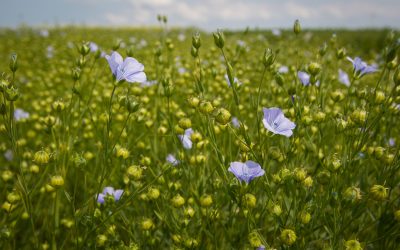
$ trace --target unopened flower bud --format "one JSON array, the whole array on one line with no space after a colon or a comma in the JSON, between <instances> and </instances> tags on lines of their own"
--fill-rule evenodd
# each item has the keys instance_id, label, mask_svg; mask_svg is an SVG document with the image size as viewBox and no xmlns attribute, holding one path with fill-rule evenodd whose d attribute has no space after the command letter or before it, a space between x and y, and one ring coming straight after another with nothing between
<instances>
[{"instance_id":1,"label":"unopened flower bud","mask_svg":"<svg viewBox=\"0 0 400 250\"><path fill-rule=\"evenodd\" d=\"M116 152L116 156L119 157L124 158L122 159L127 159L130 155L130 153L128 149L122 147L118 147Z\"/></svg>"},{"instance_id":2,"label":"unopened flower bud","mask_svg":"<svg viewBox=\"0 0 400 250\"><path fill-rule=\"evenodd\" d=\"M38 164L47 164L49 161L50 157L48 153L46 151L42 150L40 151L39 151L34 154L33 161Z\"/></svg>"},{"instance_id":3,"label":"unopened flower bud","mask_svg":"<svg viewBox=\"0 0 400 250\"><path fill-rule=\"evenodd\" d=\"M280 86L283 86L284 82L284 78L283 78L282 74L278 73L275 74L275 79L276 83Z\"/></svg>"},{"instance_id":4,"label":"unopened flower bud","mask_svg":"<svg viewBox=\"0 0 400 250\"><path fill-rule=\"evenodd\" d=\"M18 60L17 60L18 58L17 54L13 53L10 58L10 62L9 66L11 71L15 73L17 71L18 67Z\"/></svg>"},{"instance_id":5,"label":"unopened flower bud","mask_svg":"<svg viewBox=\"0 0 400 250\"><path fill-rule=\"evenodd\" d=\"M345 249L348 250L362 250L363 248L361 246L360 242L359 242L356 240L350 240L346 241L344 245L345 245Z\"/></svg>"},{"instance_id":6,"label":"unopened flower bud","mask_svg":"<svg viewBox=\"0 0 400 250\"><path fill-rule=\"evenodd\" d=\"M207 101L201 101L199 105L199 109L203 114L207 114L211 113L214 109L213 104L212 106L211 102Z\"/></svg>"},{"instance_id":7,"label":"unopened flower bud","mask_svg":"<svg viewBox=\"0 0 400 250\"><path fill-rule=\"evenodd\" d=\"M315 62L311 63L310 63L308 67L308 70L310 74L315 76L316 75L321 71L321 65Z\"/></svg>"},{"instance_id":8,"label":"unopened flower bud","mask_svg":"<svg viewBox=\"0 0 400 250\"><path fill-rule=\"evenodd\" d=\"M191 49L191 53L192 57L197 58L198 56L198 49L196 49L196 48L192 46Z\"/></svg>"},{"instance_id":9,"label":"unopened flower bud","mask_svg":"<svg viewBox=\"0 0 400 250\"><path fill-rule=\"evenodd\" d=\"M188 118L181 118L178 122L178 124L181 128L186 129L191 128L192 126L191 120Z\"/></svg>"},{"instance_id":10,"label":"unopened flower bud","mask_svg":"<svg viewBox=\"0 0 400 250\"><path fill-rule=\"evenodd\" d=\"M381 91L377 91L375 95L375 102L378 104L380 104L384 102L385 98L385 93Z\"/></svg>"},{"instance_id":11,"label":"unopened flower bud","mask_svg":"<svg viewBox=\"0 0 400 250\"><path fill-rule=\"evenodd\" d=\"M182 196L178 194L179 195L174 196L171 201L173 206L176 207L180 207L184 205L185 204L185 200Z\"/></svg>"},{"instance_id":12,"label":"unopened flower bud","mask_svg":"<svg viewBox=\"0 0 400 250\"><path fill-rule=\"evenodd\" d=\"M122 41L118 39L116 40L115 40L112 48L115 52L116 51L120 48L121 44Z\"/></svg>"},{"instance_id":13,"label":"unopened flower bud","mask_svg":"<svg viewBox=\"0 0 400 250\"><path fill-rule=\"evenodd\" d=\"M299 215L300 220L302 224L308 224L310 222L311 218L311 214L306 211L302 211Z\"/></svg>"},{"instance_id":14,"label":"unopened flower bud","mask_svg":"<svg viewBox=\"0 0 400 250\"><path fill-rule=\"evenodd\" d=\"M213 33L214 41L215 45L219 48L222 49L224 47L224 43L225 41L223 33L220 31L216 31L218 32Z\"/></svg>"},{"instance_id":15,"label":"unopened flower bud","mask_svg":"<svg viewBox=\"0 0 400 250\"><path fill-rule=\"evenodd\" d=\"M133 165L129 167L128 168L126 172L129 177L135 180L140 180L138 179L142 178L143 169L138 166L134 165Z\"/></svg>"},{"instance_id":16,"label":"unopened flower bud","mask_svg":"<svg viewBox=\"0 0 400 250\"><path fill-rule=\"evenodd\" d=\"M293 30L296 35L297 35L301 32L301 28L300 23L298 19L296 19L294 23Z\"/></svg>"},{"instance_id":17,"label":"unopened flower bud","mask_svg":"<svg viewBox=\"0 0 400 250\"><path fill-rule=\"evenodd\" d=\"M346 56L346 52L345 48L341 48L336 51L336 56L338 59L342 59Z\"/></svg>"},{"instance_id":18,"label":"unopened flower bud","mask_svg":"<svg viewBox=\"0 0 400 250\"><path fill-rule=\"evenodd\" d=\"M256 204L257 200L255 196L252 194L248 193L243 197L243 201L246 207L248 208L252 208L256 207Z\"/></svg>"},{"instance_id":19,"label":"unopened flower bud","mask_svg":"<svg viewBox=\"0 0 400 250\"><path fill-rule=\"evenodd\" d=\"M78 81L79 80L81 75L81 71L79 67L75 67L74 69L73 67L71 74L72 74L72 78L74 81Z\"/></svg>"},{"instance_id":20,"label":"unopened flower bud","mask_svg":"<svg viewBox=\"0 0 400 250\"><path fill-rule=\"evenodd\" d=\"M344 198L350 201L355 202L361 200L362 197L360 189L356 187L348 187L344 192L343 194Z\"/></svg>"},{"instance_id":21,"label":"unopened flower bud","mask_svg":"<svg viewBox=\"0 0 400 250\"><path fill-rule=\"evenodd\" d=\"M141 224L142 231L143 230L149 230L153 228L154 228L154 224L152 220L149 218L145 219L144 219Z\"/></svg>"},{"instance_id":22,"label":"unopened flower bud","mask_svg":"<svg viewBox=\"0 0 400 250\"><path fill-rule=\"evenodd\" d=\"M382 201L386 199L388 196L388 189L381 185L373 185L370 190L371 197L376 200L378 201Z\"/></svg>"},{"instance_id":23,"label":"unopened flower bud","mask_svg":"<svg viewBox=\"0 0 400 250\"><path fill-rule=\"evenodd\" d=\"M277 216L280 216L282 213L282 209L280 205L276 204L274 204L271 209L271 213Z\"/></svg>"},{"instance_id":24,"label":"unopened flower bud","mask_svg":"<svg viewBox=\"0 0 400 250\"><path fill-rule=\"evenodd\" d=\"M89 43L85 42L83 42L81 46L79 48L79 53L83 56L85 56L89 54L90 52L90 48Z\"/></svg>"},{"instance_id":25,"label":"unopened flower bud","mask_svg":"<svg viewBox=\"0 0 400 250\"><path fill-rule=\"evenodd\" d=\"M58 112L59 112L64 110L65 106L64 102L60 101L55 101L52 105L53 110L57 111Z\"/></svg>"},{"instance_id":26,"label":"unopened flower bud","mask_svg":"<svg viewBox=\"0 0 400 250\"><path fill-rule=\"evenodd\" d=\"M264 53L263 60L264 67L268 68L269 67L275 62L275 58L276 56L274 52L269 48L267 49L266 49Z\"/></svg>"},{"instance_id":27,"label":"unopened flower bud","mask_svg":"<svg viewBox=\"0 0 400 250\"><path fill-rule=\"evenodd\" d=\"M0 82L0 92L4 92L8 87L9 83L7 80L3 79L1 79Z\"/></svg>"},{"instance_id":28,"label":"unopened flower bud","mask_svg":"<svg viewBox=\"0 0 400 250\"><path fill-rule=\"evenodd\" d=\"M216 117L215 116L216 121L222 125L225 125L231 121L231 115L229 111L223 108L219 108L221 109L218 109Z\"/></svg>"},{"instance_id":29,"label":"unopened flower bud","mask_svg":"<svg viewBox=\"0 0 400 250\"><path fill-rule=\"evenodd\" d=\"M199 98L195 97L190 97L189 99L188 97L188 102L191 107L195 108L199 105L200 101Z\"/></svg>"},{"instance_id":30,"label":"unopened flower bud","mask_svg":"<svg viewBox=\"0 0 400 250\"><path fill-rule=\"evenodd\" d=\"M133 57L134 53L134 47L132 44L130 47L129 45L126 49L126 53L128 57Z\"/></svg>"},{"instance_id":31,"label":"unopened flower bud","mask_svg":"<svg viewBox=\"0 0 400 250\"><path fill-rule=\"evenodd\" d=\"M324 56L325 55L327 50L327 45L325 41L321 47L320 45L319 52L320 56Z\"/></svg>"},{"instance_id":32,"label":"unopened flower bud","mask_svg":"<svg viewBox=\"0 0 400 250\"><path fill-rule=\"evenodd\" d=\"M193 217L195 213L195 210L193 208L189 206L189 207L184 210L184 215L189 217Z\"/></svg>"},{"instance_id":33,"label":"unopened flower bud","mask_svg":"<svg viewBox=\"0 0 400 250\"><path fill-rule=\"evenodd\" d=\"M64 184L64 180L62 176L58 175L51 177L50 181L50 185L55 188L59 188L63 186Z\"/></svg>"},{"instance_id":34,"label":"unopened flower bud","mask_svg":"<svg viewBox=\"0 0 400 250\"><path fill-rule=\"evenodd\" d=\"M19 92L18 88L14 88L14 86L12 86L8 88L5 91L5 95L7 100L10 101L15 101L17 100L19 96Z\"/></svg>"},{"instance_id":35,"label":"unopened flower bud","mask_svg":"<svg viewBox=\"0 0 400 250\"><path fill-rule=\"evenodd\" d=\"M101 247L104 246L104 245L108 239L106 235L101 234L96 237L96 242L97 246Z\"/></svg>"},{"instance_id":36,"label":"unopened flower bud","mask_svg":"<svg viewBox=\"0 0 400 250\"><path fill-rule=\"evenodd\" d=\"M207 207L211 206L213 202L212 197L211 195L203 195L200 199L200 205L203 207Z\"/></svg>"},{"instance_id":37,"label":"unopened flower bud","mask_svg":"<svg viewBox=\"0 0 400 250\"><path fill-rule=\"evenodd\" d=\"M284 244L289 246L295 243L297 237L294 231L290 229L286 229L282 230L280 237L281 240Z\"/></svg>"},{"instance_id":38,"label":"unopened flower bud","mask_svg":"<svg viewBox=\"0 0 400 250\"><path fill-rule=\"evenodd\" d=\"M196 33L192 36L192 46L198 50L199 49L201 45L200 35L198 32Z\"/></svg>"}]
</instances>

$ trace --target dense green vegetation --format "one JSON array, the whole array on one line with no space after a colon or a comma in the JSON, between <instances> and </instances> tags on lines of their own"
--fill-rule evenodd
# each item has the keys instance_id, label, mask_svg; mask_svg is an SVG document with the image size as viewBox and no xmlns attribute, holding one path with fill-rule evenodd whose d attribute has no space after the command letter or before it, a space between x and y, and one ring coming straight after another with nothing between
<instances>
[{"instance_id":1,"label":"dense green vegetation","mask_svg":"<svg viewBox=\"0 0 400 250\"><path fill-rule=\"evenodd\" d=\"M158 29L61 28L45 30L26 28L0 30L0 72L4 72L1 77L0 126L0 249L255 249L262 246L268 249L400 249L399 123L400 107L399 45L398 34L385 30L305 30L296 34L291 30L284 30L277 34L262 30L230 31L211 33L172 29L162 26ZM143 63L147 81L140 83L123 81L117 82L104 55L110 55L117 50L123 58L132 57ZM267 128L263 109L280 108L285 117L296 125L290 137ZM247 177L231 171L234 162L243 162L255 161L266 172L246 182ZM359 57L370 66L371 72L354 69L351 59ZM299 70L308 76L308 83L299 78ZM278 131L280 119L269 124ZM103 191L104 187L114 187L114 191Z\"/></svg>"}]
</instances>

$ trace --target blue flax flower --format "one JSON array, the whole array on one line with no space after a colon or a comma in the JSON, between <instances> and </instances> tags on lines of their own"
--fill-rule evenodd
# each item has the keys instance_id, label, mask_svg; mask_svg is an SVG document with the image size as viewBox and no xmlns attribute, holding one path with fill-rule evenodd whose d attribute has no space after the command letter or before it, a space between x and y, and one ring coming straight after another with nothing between
<instances>
[{"instance_id":1,"label":"blue flax flower","mask_svg":"<svg viewBox=\"0 0 400 250\"><path fill-rule=\"evenodd\" d=\"M182 144L185 149L191 149L192 147L191 135L193 134L193 130L190 128L188 129L186 129L183 135L178 135L179 139L181 140Z\"/></svg>"},{"instance_id":2,"label":"blue flax flower","mask_svg":"<svg viewBox=\"0 0 400 250\"><path fill-rule=\"evenodd\" d=\"M105 187L103 190L103 192L97 195L97 202L101 204L104 204L105 202L105 197L108 196L112 196L116 202L117 201L121 198L121 197L123 193L123 190L119 189L115 190L114 189L113 187Z\"/></svg>"},{"instance_id":3,"label":"blue flax flower","mask_svg":"<svg viewBox=\"0 0 400 250\"><path fill-rule=\"evenodd\" d=\"M301 82L304 86L308 86L310 83L310 75L307 73L302 71L298 71L298 77Z\"/></svg>"},{"instance_id":4,"label":"blue flax flower","mask_svg":"<svg viewBox=\"0 0 400 250\"><path fill-rule=\"evenodd\" d=\"M143 64L139 63L137 60L131 57L127 57L124 61L122 57L118 52L114 51L111 56L107 55L105 57L109 64L111 70L117 81L118 82L125 80L128 82L137 82L142 83L146 81L146 76L144 72L143 73L144 68Z\"/></svg>"},{"instance_id":5,"label":"blue flax flower","mask_svg":"<svg viewBox=\"0 0 400 250\"><path fill-rule=\"evenodd\" d=\"M273 133L276 134L285 135L283 136L290 137L293 133L292 129L293 130L296 126L295 124L285 117L281 109L273 107L274 108L263 108L264 116L263 120L264 127Z\"/></svg>"},{"instance_id":6,"label":"blue flax flower","mask_svg":"<svg viewBox=\"0 0 400 250\"><path fill-rule=\"evenodd\" d=\"M366 65L368 64L360 59L362 58L356 57L353 59L349 57L347 57L347 61L348 59L351 63L352 62L354 70L354 76L358 78L359 78L366 74L372 73L377 71L377 69L376 67L371 65Z\"/></svg>"},{"instance_id":7,"label":"blue flax flower","mask_svg":"<svg viewBox=\"0 0 400 250\"><path fill-rule=\"evenodd\" d=\"M235 77L234 78L234 85L235 83L237 87L238 86L242 85L242 82L240 81ZM224 76L227 83L230 88L231 86L231 84L229 78L227 74L224 75L226 76Z\"/></svg>"},{"instance_id":8,"label":"blue flax flower","mask_svg":"<svg viewBox=\"0 0 400 250\"><path fill-rule=\"evenodd\" d=\"M28 119L30 116L30 114L22 109L17 109L19 108L15 109L14 114L14 119L17 121Z\"/></svg>"},{"instance_id":9,"label":"blue flax flower","mask_svg":"<svg viewBox=\"0 0 400 250\"><path fill-rule=\"evenodd\" d=\"M298 77L301 82L304 86L308 86L311 82L310 81L310 75L307 73L303 71L298 71ZM319 80L314 84L317 86L319 86L320 83Z\"/></svg>"},{"instance_id":10,"label":"blue flax flower","mask_svg":"<svg viewBox=\"0 0 400 250\"><path fill-rule=\"evenodd\" d=\"M265 172L258 163L257 163L253 161L246 161L245 163L239 162L234 162L230 163L230 168L229 166L228 171L232 172L240 181L244 181L248 183L252 180L257 177L259 177L265 174Z\"/></svg>"},{"instance_id":11,"label":"blue flax flower","mask_svg":"<svg viewBox=\"0 0 400 250\"><path fill-rule=\"evenodd\" d=\"M175 156L171 154L168 154L166 158L167 159L165 160L174 166L178 165L180 163L179 160L177 160Z\"/></svg>"},{"instance_id":12,"label":"blue flax flower","mask_svg":"<svg viewBox=\"0 0 400 250\"><path fill-rule=\"evenodd\" d=\"M339 74L339 81L348 87L350 86L350 81L347 73L343 71L340 68L338 72Z\"/></svg>"}]
</instances>

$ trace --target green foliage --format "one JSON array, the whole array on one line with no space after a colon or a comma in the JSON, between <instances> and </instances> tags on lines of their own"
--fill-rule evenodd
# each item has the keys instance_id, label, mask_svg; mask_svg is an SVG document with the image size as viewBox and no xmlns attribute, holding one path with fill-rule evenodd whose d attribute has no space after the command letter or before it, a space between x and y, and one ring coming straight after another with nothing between
<instances>
[{"instance_id":1,"label":"green foliage","mask_svg":"<svg viewBox=\"0 0 400 250\"><path fill-rule=\"evenodd\" d=\"M0 67L1 75L0 126L0 249L7 249L198 249L249 249L262 245L272 249L396 249L400 246L399 151L400 140L399 115L400 91L397 79L399 68L398 36L385 30L319 30L283 31L279 37L262 30L230 31L208 34L191 30L143 29L59 28L49 30L49 36L41 36L38 30L23 27L15 30L0 29ZM116 85L103 52L109 55L114 48L124 57L131 56L143 63L150 86L124 82ZM274 135L263 127L262 107L279 107L296 126L291 137ZM248 184L240 183L228 169L230 162L254 160L265 170L265 175L255 179ZM353 66L345 57L359 56L369 64L378 64L379 71L356 79L353 75ZM125 190L119 201L107 195L104 204L98 204L96 197L107 186ZM184 149L178 137L189 127L193 129L191 149ZM311 73L311 85L303 86L297 76L299 70ZM348 73L351 82L349 88L338 81L338 69ZM28 118L12 119L17 108L30 113ZM173 154L180 163L176 166L166 161L167 154ZM89 42L95 42L100 50L91 52ZM239 119L239 127L230 122L232 117ZM167 18L160 16L158 20L166 25ZM281 66L288 66L288 72L280 71Z\"/></svg>"}]
</instances>

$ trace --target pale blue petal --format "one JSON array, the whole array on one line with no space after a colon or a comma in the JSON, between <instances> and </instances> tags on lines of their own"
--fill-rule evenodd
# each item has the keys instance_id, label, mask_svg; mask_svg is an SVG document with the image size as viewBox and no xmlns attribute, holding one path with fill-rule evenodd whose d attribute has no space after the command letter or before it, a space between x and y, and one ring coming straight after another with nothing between
<instances>
[{"instance_id":1,"label":"pale blue petal","mask_svg":"<svg viewBox=\"0 0 400 250\"><path fill-rule=\"evenodd\" d=\"M106 195L106 194L111 195L113 195L114 191L114 188L112 187L105 187L103 190L103 194Z\"/></svg>"},{"instance_id":2,"label":"pale blue petal","mask_svg":"<svg viewBox=\"0 0 400 250\"><path fill-rule=\"evenodd\" d=\"M115 200L116 201L120 200L120 199L124 191L120 189L117 190L116 189L113 195Z\"/></svg>"}]
</instances>

